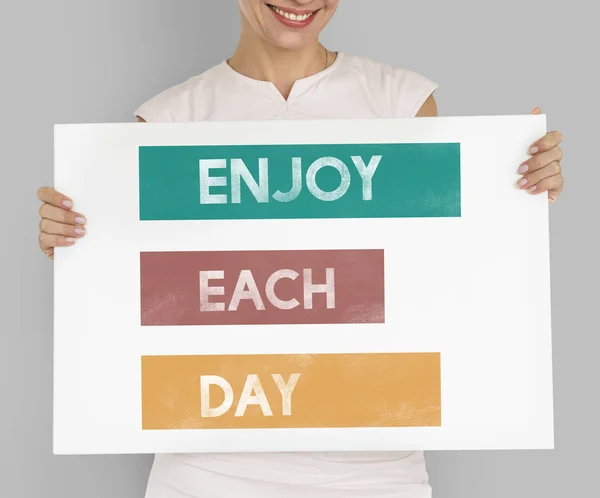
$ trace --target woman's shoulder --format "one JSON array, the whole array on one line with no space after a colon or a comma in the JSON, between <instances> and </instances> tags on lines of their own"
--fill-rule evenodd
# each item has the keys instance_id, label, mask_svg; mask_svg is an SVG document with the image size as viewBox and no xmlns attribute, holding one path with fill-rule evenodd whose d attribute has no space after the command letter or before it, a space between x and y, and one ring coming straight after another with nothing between
<instances>
[{"instance_id":1,"label":"woman's shoulder","mask_svg":"<svg viewBox=\"0 0 600 498\"><path fill-rule=\"evenodd\" d=\"M343 54L338 75L342 79L347 80L351 78L359 82L374 99L381 100L383 105L390 106L392 116L397 117L414 117L425 101L438 87L437 83L417 70L401 65L396 65L375 59L362 56Z\"/></svg>"},{"instance_id":2,"label":"woman's shoulder","mask_svg":"<svg viewBox=\"0 0 600 498\"><path fill-rule=\"evenodd\" d=\"M194 99L206 94L207 89L209 89L222 69L222 62L199 74L192 76L161 91L144 102L134 111L134 115L142 118L146 121L169 122L190 120L188 115L191 109L191 103Z\"/></svg>"},{"instance_id":3,"label":"woman's shoulder","mask_svg":"<svg viewBox=\"0 0 600 498\"><path fill-rule=\"evenodd\" d=\"M391 78L400 79L404 79L408 77L416 77L424 79L428 79L427 77L413 69L400 65L396 65L374 58L363 56L350 54L340 53L341 59L341 65L347 70L353 71L375 79Z\"/></svg>"}]
</instances>

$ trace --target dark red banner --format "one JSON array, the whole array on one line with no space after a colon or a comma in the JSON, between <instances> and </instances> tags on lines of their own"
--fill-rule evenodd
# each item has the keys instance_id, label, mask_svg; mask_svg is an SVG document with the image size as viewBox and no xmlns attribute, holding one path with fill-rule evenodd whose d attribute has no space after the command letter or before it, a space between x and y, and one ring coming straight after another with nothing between
<instances>
[{"instance_id":1,"label":"dark red banner","mask_svg":"<svg viewBox=\"0 0 600 498\"><path fill-rule=\"evenodd\" d=\"M141 253L141 322L143 326L178 325L286 324L384 323L384 250L317 250L295 251L257 251L147 252Z\"/></svg>"}]
</instances>

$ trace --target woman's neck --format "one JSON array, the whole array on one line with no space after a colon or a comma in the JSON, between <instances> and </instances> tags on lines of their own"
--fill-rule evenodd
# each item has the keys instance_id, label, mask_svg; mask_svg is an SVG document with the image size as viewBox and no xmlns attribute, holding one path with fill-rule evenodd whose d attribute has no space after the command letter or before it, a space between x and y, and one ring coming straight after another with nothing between
<instances>
[{"instance_id":1,"label":"woman's neck","mask_svg":"<svg viewBox=\"0 0 600 498\"><path fill-rule=\"evenodd\" d=\"M288 50L269 44L260 38L243 33L234 55L228 61L229 65L238 72L253 79L272 82L283 96L287 100L295 81L313 75L324 70L336 57L330 53L317 40L312 44L297 50Z\"/></svg>"}]
</instances>

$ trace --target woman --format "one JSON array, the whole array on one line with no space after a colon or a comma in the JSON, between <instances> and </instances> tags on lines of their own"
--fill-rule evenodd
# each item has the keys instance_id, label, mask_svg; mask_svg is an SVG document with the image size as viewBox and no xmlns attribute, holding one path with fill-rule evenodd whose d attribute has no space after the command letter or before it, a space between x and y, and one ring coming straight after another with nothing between
<instances>
[{"instance_id":1,"label":"woman","mask_svg":"<svg viewBox=\"0 0 600 498\"><path fill-rule=\"evenodd\" d=\"M239 0L242 22L239 44L232 57L202 74L166 90L140 106L135 113L139 121L180 121L327 118L357 118L437 116L437 109L433 93L438 86L417 73L365 59L328 51L319 43L319 35L335 13L339 0L277 0L277 6L258 0ZM412 452L335 454L331 453L183 455L157 455L148 483L147 498L199 498L210 497L279 498L390 497L423 498L432 496L422 452ZM40 248L52 259L55 247L72 245L85 234L85 216L74 211L72 199L50 188L41 188L38 195L41 202ZM521 175L517 187L534 194L548 192L550 202L556 201L562 189L560 133L551 132L531 146L529 161L515 167Z\"/></svg>"}]
</instances>

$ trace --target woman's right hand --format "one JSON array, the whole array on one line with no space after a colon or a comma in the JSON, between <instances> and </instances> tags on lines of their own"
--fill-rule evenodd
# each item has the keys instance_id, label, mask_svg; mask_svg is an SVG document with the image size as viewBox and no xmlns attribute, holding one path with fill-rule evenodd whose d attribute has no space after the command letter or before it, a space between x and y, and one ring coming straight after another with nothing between
<instances>
[{"instance_id":1,"label":"woman's right hand","mask_svg":"<svg viewBox=\"0 0 600 498\"><path fill-rule=\"evenodd\" d=\"M73 211L73 200L50 187L41 187L37 193L38 199L43 203L39 211L41 219L39 227L39 247L49 259L54 259L54 248L59 247L72 246L77 240L85 235L86 231L85 227L86 221L85 217L81 214Z\"/></svg>"}]
</instances>

